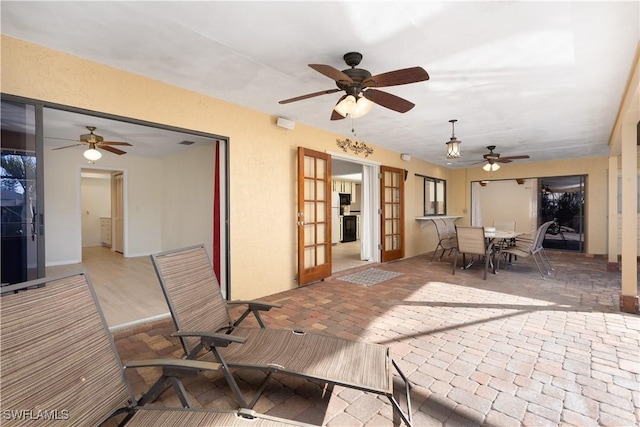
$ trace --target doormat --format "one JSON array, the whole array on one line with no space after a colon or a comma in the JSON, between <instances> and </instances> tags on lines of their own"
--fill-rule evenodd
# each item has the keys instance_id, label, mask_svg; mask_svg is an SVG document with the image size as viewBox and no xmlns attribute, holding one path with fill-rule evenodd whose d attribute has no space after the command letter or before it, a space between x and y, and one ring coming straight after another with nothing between
<instances>
[{"instance_id":1,"label":"doormat","mask_svg":"<svg viewBox=\"0 0 640 427\"><path fill-rule=\"evenodd\" d=\"M337 278L337 280L344 281L365 286L372 286L396 277L402 275L402 273L381 270L373 268L371 268L362 271Z\"/></svg>"}]
</instances>

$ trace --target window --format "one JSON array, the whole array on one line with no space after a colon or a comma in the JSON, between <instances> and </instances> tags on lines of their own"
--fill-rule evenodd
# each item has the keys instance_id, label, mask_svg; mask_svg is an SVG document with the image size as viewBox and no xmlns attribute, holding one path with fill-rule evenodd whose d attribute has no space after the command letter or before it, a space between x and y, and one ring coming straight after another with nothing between
<instances>
[{"instance_id":1,"label":"window","mask_svg":"<svg viewBox=\"0 0 640 427\"><path fill-rule=\"evenodd\" d=\"M423 213L425 216L440 215L446 215L446 181L441 179L416 174L416 178L418 179L418 187L422 186Z\"/></svg>"}]
</instances>

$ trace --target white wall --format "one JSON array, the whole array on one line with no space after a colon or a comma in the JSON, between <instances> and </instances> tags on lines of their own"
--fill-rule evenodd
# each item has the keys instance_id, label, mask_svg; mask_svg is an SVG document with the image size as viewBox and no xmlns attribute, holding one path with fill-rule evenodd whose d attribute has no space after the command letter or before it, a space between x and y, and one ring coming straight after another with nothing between
<instances>
[{"instance_id":1,"label":"white wall","mask_svg":"<svg viewBox=\"0 0 640 427\"><path fill-rule=\"evenodd\" d=\"M82 247L101 246L101 217L111 217L111 203L110 176L106 174L99 177L81 177L81 201Z\"/></svg>"},{"instance_id":2,"label":"white wall","mask_svg":"<svg viewBox=\"0 0 640 427\"><path fill-rule=\"evenodd\" d=\"M212 193L213 151L192 146L193 153L183 155L178 159L141 158L129 155L117 156L105 153L95 166L106 169L123 170L125 174L125 257L143 256L173 247L173 243L192 242L209 244L207 249L211 252L212 230ZM82 261L81 179L81 169L94 168L82 158L82 149L52 150L45 146L44 155L45 207L45 242L46 266L78 263ZM199 197L187 197L197 192L189 187L188 182L197 190ZM206 180L211 187L204 188Z\"/></svg>"},{"instance_id":3,"label":"white wall","mask_svg":"<svg viewBox=\"0 0 640 427\"><path fill-rule=\"evenodd\" d=\"M161 244L164 249L171 249L204 243L210 256L212 254L213 224L214 160L215 145L200 146L175 156L163 159L163 169L165 170L164 193L161 210L162 214L162 237Z\"/></svg>"}]
</instances>

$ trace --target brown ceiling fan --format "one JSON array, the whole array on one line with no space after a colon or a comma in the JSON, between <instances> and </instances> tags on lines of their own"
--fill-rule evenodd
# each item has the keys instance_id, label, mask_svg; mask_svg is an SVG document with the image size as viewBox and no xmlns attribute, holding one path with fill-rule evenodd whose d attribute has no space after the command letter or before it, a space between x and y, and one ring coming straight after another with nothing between
<instances>
[{"instance_id":1,"label":"brown ceiling fan","mask_svg":"<svg viewBox=\"0 0 640 427\"><path fill-rule=\"evenodd\" d=\"M101 149L119 155L126 154L125 151L112 147L113 145L122 146L132 146L132 144L125 142L104 141L103 137L94 133L97 128L93 126L86 126L90 133L80 135L79 143L52 149L55 150L59 150L87 144L89 149ZM52 139L65 139L63 138L49 138Z\"/></svg>"},{"instance_id":2,"label":"brown ceiling fan","mask_svg":"<svg viewBox=\"0 0 640 427\"><path fill-rule=\"evenodd\" d=\"M395 95L373 88L403 85L428 80L430 75L421 67L414 67L392 71L372 76L369 71L356 67L362 61L362 54L355 52L350 52L343 56L345 63L352 68L340 71L330 65L316 64L308 64L311 68L335 81L338 88L320 91L280 101L280 105L328 94L344 91L345 93L338 101L331 115L331 120L340 120L348 116L354 118L360 117L368 112L374 103L397 112L404 113L412 109L416 105Z\"/></svg>"},{"instance_id":3,"label":"brown ceiling fan","mask_svg":"<svg viewBox=\"0 0 640 427\"><path fill-rule=\"evenodd\" d=\"M487 162L483 167L484 170L489 171L494 171L499 169L498 163L509 163L514 160L523 159L527 159L531 157L528 155L520 155L501 157L500 153L495 153L496 146L487 146L489 153L483 155L483 160L479 161L472 160L472 165L483 163Z\"/></svg>"}]
</instances>

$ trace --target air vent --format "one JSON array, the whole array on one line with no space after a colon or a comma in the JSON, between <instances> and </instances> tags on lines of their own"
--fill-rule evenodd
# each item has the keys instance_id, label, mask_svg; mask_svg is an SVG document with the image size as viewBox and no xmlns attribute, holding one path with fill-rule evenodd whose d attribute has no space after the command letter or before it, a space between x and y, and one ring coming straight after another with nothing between
<instances>
[{"instance_id":1,"label":"air vent","mask_svg":"<svg viewBox=\"0 0 640 427\"><path fill-rule=\"evenodd\" d=\"M188 146L193 144L196 142L185 140L179 143L179 144Z\"/></svg>"}]
</instances>

